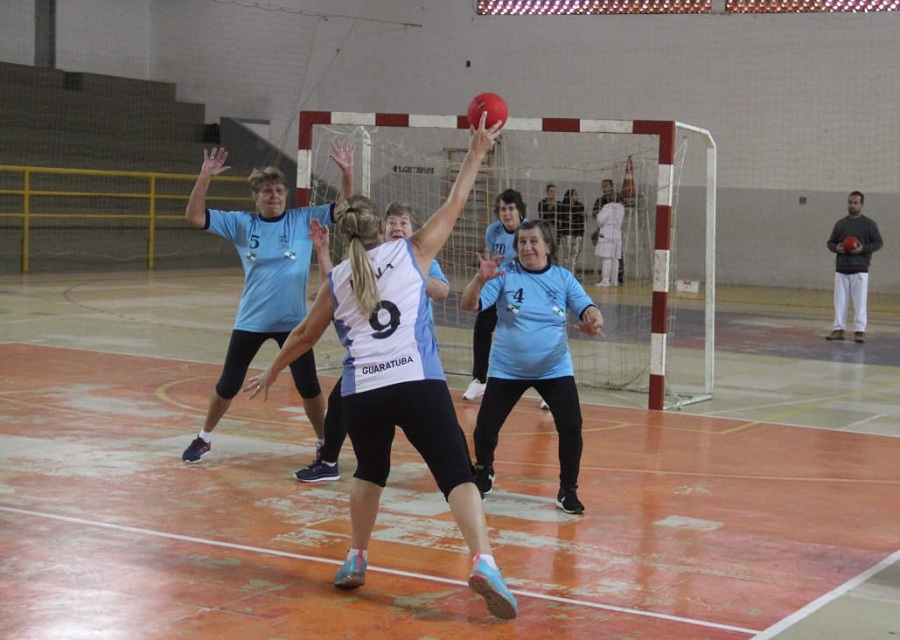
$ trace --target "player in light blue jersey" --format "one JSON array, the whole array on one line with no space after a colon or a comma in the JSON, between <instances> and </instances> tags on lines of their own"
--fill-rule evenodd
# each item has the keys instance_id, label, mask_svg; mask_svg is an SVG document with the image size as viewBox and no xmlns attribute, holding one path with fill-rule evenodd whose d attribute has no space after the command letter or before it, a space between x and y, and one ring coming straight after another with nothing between
<instances>
[{"instance_id":1,"label":"player in light blue jersey","mask_svg":"<svg viewBox=\"0 0 900 640\"><path fill-rule=\"evenodd\" d=\"M556 505L567 513L583 513L584 507L576 494L582 448L582 417L567 333L569 311L581 320L579 330L591 336L603 335L603 318L599 309L570 271L554 263L556 244L551 226L546 222L525 220L516 232L516 258L499 267L489 256L479 257L480 269L463 291L461 307L470 311L496 306L498 319L491 353L487 384L477 418L474 434L476 461L476 484L484 495L491 492L495 476L493 464L500 429L516 403L528 388L534 388L549 405L559 436L560 485Z\"/></svg>"},{"instance_id":2,"label":"player in light blue jersey","mask_svg":"<svg viewBox=\"0 0 900 640\"><path fill-rule=\"evenodd\" d=\"M324 423L324 441L313 462L294 473L295 478L302 482L321 482L338 480L340 476L338 461L339 455L347 434L344 425L340 391L341 379L339 379L329 396ZM394 202L387 207L383 222L382 235L386 241L408 238L421 227L419 212L409 204ZM427 309L432 327L434 326L432 301L445 301L450 291L450 285L437 260L432 260L426 280ZM323 235L313 240L327 244L328 235L326 227ZM330 262L326 267L329 272L331 268Z\"/></svg>"},{"instance_id":3,"label":"player in light blue jersey","mask_svg":"<svg viewBox=\"0 0 900 640\"><path fill-rule=\"evenodd\" d=\"M309 236L311 223L332 225L336 203L286 210L288 184L285 175L276 166L254 171L249 178L256 207L255 212L210 210L206 208L206 196L212 178L230 169L225 164L229 153L223 148L215 148L208 154L204 149L204 162L186 208L185 217L192 226L226 238L234 244L244 269L244 287L221 375L210 396L204 426L181 456L185 462L197 463L211 448L211 434L240 390L251 362L265 341L271 338L282 346L290 331L307 315L306 290L313 244ZM291 364L291 370L308 418L320 443L324 440L325 400L318 382L314 357L312 351ZM351 193L353 184L353 145L332 141L332 157L342 172L342 196Z\"/></svg>"},{"instance_id":4,"label":"player in light blue jersey","mask_svg":"<svg viewBox=\"0 0 900 640\"><path fill-rule=\"evenodd\" d=\"M370 199L354 195L340 219L339 234L347 244L348 258L333 268L305 320L293 331L270 367L243 387L252 395L265 393L284 366L315 345L331 321L346 352L341 388L344 420L358 462L350 494L351 548L334 578L335 587L356 588L366 583L367 551L379 510L380 500L390 472L391 450L397 425L422 457L445 498L474 558L467 584L485 599L489 612L506 620L517 616L517 600L508 589L493 558L481 498L475 486L465 436L460 427L442 369L427 308L425 272L451 234L472 189L481 164L499 132L500 122L486 130L483 115L446 201L411 238L383 242L378 230L382 219Z\"/></svg>"},{"instance_id":5,"label":"player in light blue jersey","mask_svg":"<svg viewBox=\"0 0 900 640\"><path fill-rule=\"evenodd\" d=\"M485 235L485 249L487 257L499 264L515 257L515 233L526 216L526 205L520 192L513 189L506 189L495 199L495 213L498 219L487 227ZM462 397L467 400L474 400L484 393L488 372L488 366L494 330L497 323L496 307L491 306L481 309L476 317L473 334L473 377Z\"/></svg>"}]
</instances>

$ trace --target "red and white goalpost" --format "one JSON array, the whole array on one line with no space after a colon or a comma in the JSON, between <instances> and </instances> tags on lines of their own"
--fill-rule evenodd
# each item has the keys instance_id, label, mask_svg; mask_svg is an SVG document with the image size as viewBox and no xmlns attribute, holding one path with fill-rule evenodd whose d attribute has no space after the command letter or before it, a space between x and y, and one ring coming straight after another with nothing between
<instances>
[{"instance_id":1,"label":"red and white goalpost","mask_svg":"<svg viewBox=\"0 0 900 640\"><path fill-rule=\"evenodd\" d=\"M602 292L611 299L599 298L611 332L607 341L571 341L579 384L647 392L649 409L657 410L711 398L714 378L716 145L709 131L674 121L631 121L564 118L510 118L476 185L470 202L440 260L455 289L469 280L475 267L470 253L481 248L484 227L493 220L493 199L507 186L521 191L532 214L547 182L558 183L559 198L569 186L581 194L588 220L603 177L616 178L628 165L636 193L629 210L626 244L626 287ZM326 198L328 168L328 143L336 136L350 136L357 142L358 191L369 195L384 207L391 199L411 202L427 215L444 201L467 144L467 116L305 111L300 114L298 165L298 201L301 205ZM702 299L702 359L688 353L683 377L691 379L689 392L672 387L669 334L679 315L690 313L671 302L675 282L688 279L675 268L678 193L684 169L691 171L697 185L691 187L695 211L686 214L692 230L682 235L694 244L689 257L694 263L691 278L704 280ZM466 375L471 367L471 319L448 308L436 325L447 372ZM687 139L701 139L707 154L684 167ZM589 221L579 275L592 273ZM640 337L644 325L649 325L649 336ZM598 299L597 292L585 283L589 294ZM700 298L690 300L696 314ZM699 235L696 224L706 227Z\"/></svg>"}]
</instances>

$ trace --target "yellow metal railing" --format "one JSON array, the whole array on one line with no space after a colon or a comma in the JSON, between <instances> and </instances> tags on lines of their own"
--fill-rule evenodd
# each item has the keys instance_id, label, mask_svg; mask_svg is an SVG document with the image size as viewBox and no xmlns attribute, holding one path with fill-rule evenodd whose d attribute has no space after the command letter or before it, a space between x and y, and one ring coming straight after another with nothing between
<instances>
[{"instance_id":1,"label":"yellow metal railing","mask_svg":"<svg viewBox=\"0 0 900 640\"><path fill-rule=\"evenodd\" d=\"M8 196L21 197L21 206L19 211L0 211L0 222L7 219L21 220L21 270L28 273L31 248L31 227L33 221L51 219L88 221L93 220L146 220L147 238L147 269L154 269L156 227L161 220L183 220L183 214L159 214L160 201L180 200L186 203L197 174L178 174L155 172L109 171L100 170L0 165L0 197ZM109 213L35 212L35 203L44 198L64 198L83 202L91 200L116 199L142 201L146 202L145 211L134 213ZM131 190L99 189L70 190L51 188L35 189L33 185L37 176L56 176L105 178L127 182ZM244 196L208 195L207 202L240 202L246 206L249 202L249 194ZM247 185L244 177L215 177L213 183L239 182ZM159 184L170 181L176 187L171 193L159 190ZM20 177L21 188L1 188L14 180L10 175ZM135 190L132 185L136 181L147 184L145 188Z\"/></svg>"}]
</instances>

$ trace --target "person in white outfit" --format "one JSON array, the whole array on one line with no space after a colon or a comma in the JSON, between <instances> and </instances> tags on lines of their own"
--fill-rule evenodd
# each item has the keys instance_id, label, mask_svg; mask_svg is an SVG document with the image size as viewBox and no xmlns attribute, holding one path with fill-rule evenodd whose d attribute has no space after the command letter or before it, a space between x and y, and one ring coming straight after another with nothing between
<instances>
[{"instance_id":1,"label":"person in white outfit","mask_svg":"<svg viewBox=\"0 0 900 640\"><path fill-rule=\"evenodd\" d=\"M618 285L618 277L619 263L622 257L623 244L622 235L622 226L625 215L625 208L620 201L616 193L612 200L602 206L597 214L598 232L598 241L594 253L601 259L601 279L597 286L606 287Z\"/></svg>"}]
</instances>

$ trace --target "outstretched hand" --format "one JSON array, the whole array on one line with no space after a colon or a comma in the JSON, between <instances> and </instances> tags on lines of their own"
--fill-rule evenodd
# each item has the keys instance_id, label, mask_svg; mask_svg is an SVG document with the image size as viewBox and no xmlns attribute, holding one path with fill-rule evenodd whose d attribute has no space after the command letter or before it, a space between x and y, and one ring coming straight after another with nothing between
<instances>
[{"instance_id":1,"label":"outstretched hand","mask_svg":"<svg viewBox=\"0 0 900 640\"><path fill-rule=\"evenodd\" d=\"M604 326L604 320L599 308L591 306L585 311L582 317L582 322L577 325L573 325L577 330L590 336L598 336L605 337Z\"/></svg>"},{"instance_id":2,"label":"outstretched hand","mask_svg":"<svg viewBox=\"0 0 900 640\"><path fill-rule=\"evenodd\" d=\"M475 151L480 151L485 154L492 148L496 139L499 135L503 122L499 120L493 124L490 128L486 128L487 111L484 111L481 116L478 128L470 127L470 140L469 149Z\"/></svg>"},{"instance_id":3,"label":"outstretched hand","mask_svg":"<svg viewBox=\"0 0 900 640\"><path fill-rule=\"evenodd\" d=\"M486 250L483 252L476 252L479 265L478 276L481 281L485 282L506 274L507 273L499 268L502 263L502 259L500 256L499 251L495 250L492 256L488 255L488 251Z\"/></svg>"},{"instance_id":4,"label":"outstretched hand","mask_svg":"<svg viewBox=\"0 0 900 640\"><path fill-rule=\"evenodd\" d=\"M331 152L330 156L343 172L352 172L354 165L354 157L355 145L350 137L331 140Z\"/></svg>"},{"instance_id":5,"label":"outstretched hand","mask_svg":"<svg viewBox=\"0 0 900 640\"><path fill-rule=\"evenodd\" d=\"M316 219L312 219L310 222L309 238L312 240L314 247L317 251L321 249L328 249L330 234L328 227L322 224Z\"/></svg>"},{"instance_id":6,"label":"outstretched hand","mask_svg":"<svg viewBox=\"0 0 900 640\"><path fill-rule=\"evenodd\" d=\"M213 176L216 176L230 169L230 166L225 165L228 155L228 153L225 148L214 148L208 153L204 148L204 161L200 172L205 172Z\"/></svg>"},{"instance_id":7,"label":"outstretched hand","mask_svg":"<svg viewBox=\"0 0 900 640\"><path fill-rule=\"evenodd\" d=\"M252 399L262 392L264 402L268 398L268 389L274 382L279 373L272 373L270 369L266 368L262 373L248 379L241 391L249 394L248 399Z\"/></svg>"}]
</instances>

